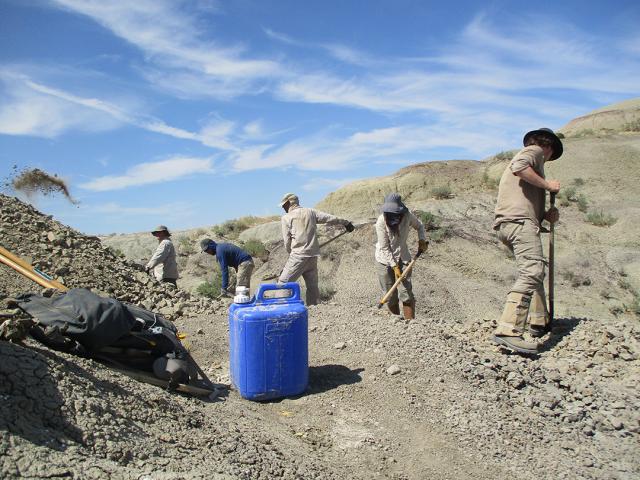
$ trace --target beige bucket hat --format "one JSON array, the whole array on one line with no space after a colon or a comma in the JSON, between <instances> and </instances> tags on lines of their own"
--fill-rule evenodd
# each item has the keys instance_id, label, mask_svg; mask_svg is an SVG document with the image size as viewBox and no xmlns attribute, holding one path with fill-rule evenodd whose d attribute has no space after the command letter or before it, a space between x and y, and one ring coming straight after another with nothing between
<instances>
[{"instance_id":1,"label":"beige bucket hat","mask_svg":"<svg viewBox=\"0 0 640 480\"><path fill-rule=\"evenodd\" d=\"M292 193L288 193L283 196L283 197L280 202L279 206L282 207L288 202L292 204L298 205L299 201L298 196Z\"/></svg>"}]
</instances>

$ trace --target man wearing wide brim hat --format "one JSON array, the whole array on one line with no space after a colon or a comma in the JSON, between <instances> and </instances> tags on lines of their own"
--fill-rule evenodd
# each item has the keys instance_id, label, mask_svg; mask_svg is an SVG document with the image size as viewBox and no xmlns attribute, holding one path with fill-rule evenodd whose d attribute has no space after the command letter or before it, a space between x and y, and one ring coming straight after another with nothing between
<instances>
[{"instance_id":1,"label":"man wearing wide brim hat","mask_svg":"<svg viewBox=\"0 0 640 480\"><path fill-rule=\"evenodd\" d=\"M375 250L376 270L380 286L383 293L389 291L396 281L402 274L403 270L411 261L411 254L407 244L410 228L418 231L418 252L422 253L427 250L426 232L423 224L403 203L401 197L398 193L392 193L387 195L381 208L381 214L377 220L375 227L377 238ZM415 319L415 297L412 290L411 273L410 271L398 286L387 303L388 308L395 316L400 314L400 300L403 305L403 315L406 320Z\"/></svg>"},{"instance_id":2,"label":"man wearing wide brim hat","mask_svg":"<svg viewBox=\"0 0 640 480\"><path fill-rule=\"evenodd\" d=\"M544 163L558 159L563 154L563 146L559 137L551 130L546 127L528 132L524 137L523 142L524 148L514 156L501 177L493 227L502 243L506 245L514 254L518 268L518 278L511 288L501 317L494 335L494 342L517 352L529 354L537 354L537 343L524 340L523 336L528 319L529 326L528 331L533 337L542 337L549 329L549 319L543 282L545 275L545 262L540 234L543 230L542 221L557 222L559 218L558 210L554 208L545 211L546 192L558 192L560 188L559 180L545 180Z\"/></svg>"},{"instance_id":3,"label":"man wearing wide brim hat","mask_svg":"<svg viewBox=\"0 0 640 480\"><path fill-rule=\"evenodd\" d=\"M157 238L159 243L153 255L145 267L148 272L153 271L155 278L159 281L175 285L178 277L178 271L176 259L176 251L170 239L171 235L168 229L165 225L160 225L151 231L152 235Z\"/></svg>"},{"instance_id":4,"label":"man wearing wide brim hat","mask_svg":"<svg viewBox=\"0 0 640 480\"><path fill-rule=\"evenodd\" d=\"M355 228L351 222L311 208L300 207L298 196L292 193L287 193L282 198L279 205L286 213L280 218L285 249L290 254L277 283L284 283L296 281L301 275L305 281L306 291L306 305L314 305L318 303L320 294L318 283L318 258L320 251L317 235L317 224L342 225L348 232L352 232Z\"/></svg>"}]
</instances>

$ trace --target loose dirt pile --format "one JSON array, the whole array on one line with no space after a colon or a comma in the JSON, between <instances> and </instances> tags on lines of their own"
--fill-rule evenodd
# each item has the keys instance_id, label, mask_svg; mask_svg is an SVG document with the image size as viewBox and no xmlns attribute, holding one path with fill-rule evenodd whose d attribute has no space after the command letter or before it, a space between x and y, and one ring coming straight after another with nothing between
<instances>
[{"instance_id":1,"label":"loose dirt pile","mask_svg":"<svg viewBox=\"0 0 640 480\"><path fill-rule=\"evenodd\" d=\"M174 319L182 315L194 315L211 312L220 305L205 298L193 296L168 284L159 284L146 273L140 264L121 258L112 250L103 246L97 237L86 236L42 214L30 206L12 197L0 194L0 245L27 260L40 270L56 278L70 288L88 288L99 294L142 306ZM0 279L7 279L0 283L0 299L40 289L35 283L27 282L4 265L0 265Z\"/></svg>"},{"instance_id":2,"label":"loose dirt pile","mask_svg":"<svg viewBox=\"0 0 640 480\"><path fill-rule=\"evenodd\" d=\"M29 197L39 194L46 196L52 196L56 194L62 194L70 203L75 204L79 203L71 196L68 186L65 181L55 175L51 175L39 169L36 168L32 169L25 169L21 171L15 171L13 178L5 180L5 188L9 188L22 193Z\"/></svg>"}]
</instances>

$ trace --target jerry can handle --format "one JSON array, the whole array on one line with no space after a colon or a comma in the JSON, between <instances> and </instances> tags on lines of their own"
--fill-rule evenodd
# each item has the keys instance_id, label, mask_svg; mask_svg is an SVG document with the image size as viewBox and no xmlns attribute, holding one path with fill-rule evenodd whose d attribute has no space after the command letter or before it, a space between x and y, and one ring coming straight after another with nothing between
<instances>
[{"instance_id":1,"label":"jerry can handle","mask_svg":"<svg viewBox=\"0 0 640 480\"><path fill-rule=\"evenodd\" d=\"M280 285L276 284L261 284L256 295L256 303L280 303L292 301L301 301L301 296L300 285L296 282L289 282ZM264 294L269 291L273 291L274 290L291 290L291 295L286 297L265 298Z\"/></svg>"}]
</instances>

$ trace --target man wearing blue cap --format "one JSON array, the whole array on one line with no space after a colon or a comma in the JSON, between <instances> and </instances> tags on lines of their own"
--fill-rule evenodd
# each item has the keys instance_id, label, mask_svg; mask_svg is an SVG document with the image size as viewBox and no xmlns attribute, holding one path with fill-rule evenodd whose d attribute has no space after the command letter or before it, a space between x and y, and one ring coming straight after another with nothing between
<instances>
[{"instance_id":1,"label":"man wearing blue cap","mask_svg":"<svg viewBox=\"0 0 640 480\"><path fill-rule=\"evenodd\" d=\"M201 240L200 245L202 252L215 256L220 266L222 275L221 296L232 297L234 295L228 290L229 282L228 268L231 267L236 270L236 287L245 287L250 288L251 275L254 268L254 263L251 256L246 252L233 244L227 243L218 243L208 238Z\"/></svg>"},{"instance_id":2,"label":"man wearing blue cap","mask_svg":"<svg viewBox=\"0 0 640 480\"><path fill-rule=\"evenodd\" d=\"M524 148L515 155L501 177L493 227L502 243L513 252L518 268L518 277L508 294L506 303L493 338L495 343L521 353L532 354L537 353L537 343L526 341L523 336L528 318L530 334L535 337L543 336L549 329L549 318L546 306L546 297L543 283L545 275L544 267L545 263L540 235L543 221L557 222L559 218L558 210L554 208L545 211L546 192L558 192L560 188L559 180L545 180L544 163L558 159L563 154L563 146L559 137L551 130L546 127L528 132L524 137L523 142Z\"/></svg>"}]
</instances>

